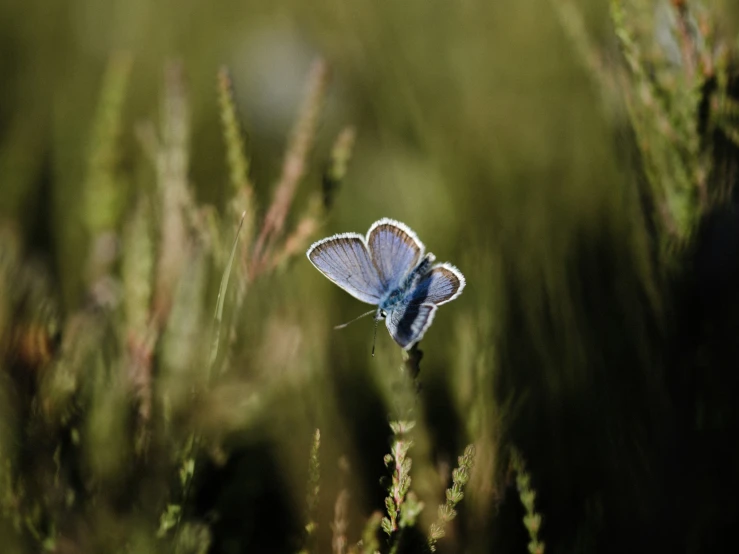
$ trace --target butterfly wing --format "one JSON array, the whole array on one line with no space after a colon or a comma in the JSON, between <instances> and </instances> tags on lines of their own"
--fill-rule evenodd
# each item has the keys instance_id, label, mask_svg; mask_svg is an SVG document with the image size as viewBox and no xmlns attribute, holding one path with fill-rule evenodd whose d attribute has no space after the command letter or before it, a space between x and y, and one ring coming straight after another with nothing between
<instances>
[{"instance_id":1,"label":"butterfly wing","mask_svg":"<svg viewBox=\"0 0 739 554\"><path fill-rule=\"evenodd\" d=\"M425 332L431 324L438 307L433 304L409 304L398 307L390 312L385 320L387 329L394 340L403 348L407 350L414 344L421 340Z\"/></svg>"},{"instance_id":2,"label":"butterfly wing","mask_svg":"<svg viewBox=\"0 0 739 554\"><path fill-rule=\"evenodd\" d=\"M313 244L307 251L307 256L313 265L330 280L356 298L366 303L375 305L379 304L386 291L377 269L372 260L364 237L355 233L344 233L324 239Z\"/></svg>"},{"instance_id":3,"label":"butterfly wing","mask_svg":"<svg viewBox=\"0 0 739 554\"><path fill-rule=\"evenodd\" d=\"M402 223L387 218L383 218L372 225L368 231L366 240L373 261L379 272L380 278L386 290L391 291L396 289L407 275L420 261L424 253L424 246L413 231Z\"/></svg>"},{"instance_id":4,"label":"butterfly wing","mask_svg":"<svg viewBox=\"0 0 739 554\"><path fill-rule=\"evenodd\" d=\"M409 304L419 305L427 303L438 305L446 303L458 297L462 292L465 286L466 281L462 273L454 266L447 263L435 265L425 276L420 279L413 289L409 293Z\"/></svg>"}]
</instances>

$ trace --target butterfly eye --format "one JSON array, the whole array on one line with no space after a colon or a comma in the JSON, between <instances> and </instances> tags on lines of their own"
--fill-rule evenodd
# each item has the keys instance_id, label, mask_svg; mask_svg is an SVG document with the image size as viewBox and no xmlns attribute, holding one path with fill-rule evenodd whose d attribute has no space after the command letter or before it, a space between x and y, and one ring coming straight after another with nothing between
<instances>
[{"instance_id":1,"label":"butterfly eye","mask_svg":"<svg viewBox=\"0 0 739 554\"><path fill-rule=\"evenodd\" d=\"M387 316L387 312L385 310L381 310L380 313L381 317L384 318Z\"/></svg>"}]
</instances>

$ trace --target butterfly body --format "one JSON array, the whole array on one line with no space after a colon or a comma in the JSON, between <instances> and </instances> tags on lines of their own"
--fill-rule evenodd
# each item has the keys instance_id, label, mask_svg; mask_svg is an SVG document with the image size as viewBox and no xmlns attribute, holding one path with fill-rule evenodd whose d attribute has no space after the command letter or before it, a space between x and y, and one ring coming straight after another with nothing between
<instances>
[{"instance_id":1,"label":"butterfly body","mask_svg":"<svg viewBox=\"0 0 739 554\"><path fill-rule=\"evenodd\" d=\"M390 312L406 305L415 298L420 298L420 293L423 289L418 289L418 284L428 273L435 258L433 254L429 253L424 258L409 274L398 287L388 292L379 305L378 313L382 312L384 317Z\"/></svg>"},{"instance_id":2,"label":"butterfly body","mask_svg":"<svg viewBox=\"0 0 739 554\"><path fill-rule=\"evenodd\" d=\"M375 320L385 319L388 330L395 341L406 350L421 339L433 320L437 307L458 297L466 284L461 272L451 264L433 264L436 258L430 253L424 255L424 246L412 230L400 222L385 218L374 223L365 237L355 233L346 233L335 235L314 243L307 252L308 258L319 271L347 292L361 301L377 306Z\"/></svg>"}]
</instances>

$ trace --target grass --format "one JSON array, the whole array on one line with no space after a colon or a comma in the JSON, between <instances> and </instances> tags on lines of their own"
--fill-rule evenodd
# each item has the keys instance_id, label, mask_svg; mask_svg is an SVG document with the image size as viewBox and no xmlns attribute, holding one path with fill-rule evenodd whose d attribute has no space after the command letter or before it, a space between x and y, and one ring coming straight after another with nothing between
<instances>
[{"instance_id":1,"label":"grass","mask_svg":"<svg viewBox=\"0 0 739 554\"><path fill-rule=\"evenodd\" d=\"M8 25L17 8L0 4L0 38L9 45L0 110L0 535L6 552L297 552L304 553L503 552L704 551L730 536L735 522L735 365L735 182L738 134L734 31L720 4L613 0L605 10L574 1L440 7L427 3L359 2L353 10L333 0L240 12L234 6L118 7L123 17L104 22L91 3L68 0L69 18L48 38L35 32L51 15L30 7L17 31ZM380 330L374 359L370 324L333 332L359 308L318 274L303 257L308 244L333 232L361 230L384 215L408 222L436 254L462 268L469 285L460 299L442 308L422 345L404 353Z\"/></svg>"}]
</instances>

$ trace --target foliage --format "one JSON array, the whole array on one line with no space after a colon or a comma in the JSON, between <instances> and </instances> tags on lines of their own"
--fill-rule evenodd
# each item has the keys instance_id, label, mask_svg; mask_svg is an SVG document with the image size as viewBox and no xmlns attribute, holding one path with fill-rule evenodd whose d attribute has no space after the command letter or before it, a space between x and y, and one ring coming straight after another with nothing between
<instances>
[{"instance_id":1,"label":"foliage","mask_svg":"<svg viewBox=\"0 0 739 554\"><path fill-rule=\"evenodd\" d=\"M427 2L286 2L284 6L115 3L107 16L95 2L68 0L53 6L0 4L3 89L0 93L0 539L6 552L282 552L360 554L415 552L545 552L599 551L634 546L624 529L660 538L646 550L687 544L690 552L708 551L739 519L729 484L739 482L732 453L737 421L734 334L739 311L736 206L739 94L730 6L684 1L612 0L606 8L573 1L438 5ZM378 337L377 357L369 356L370 329L357 324L336 334L330 328L356 310L356 302L330 287L302 257L309 243L332 232L361 230L384 215L407 221L440 258L461 267L470 285L460 299L441 309L423 344L401 354L388 337Z\"/></svg>"}]
</instances>

